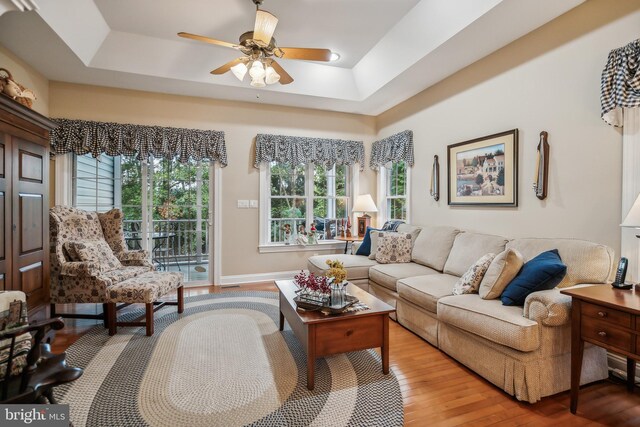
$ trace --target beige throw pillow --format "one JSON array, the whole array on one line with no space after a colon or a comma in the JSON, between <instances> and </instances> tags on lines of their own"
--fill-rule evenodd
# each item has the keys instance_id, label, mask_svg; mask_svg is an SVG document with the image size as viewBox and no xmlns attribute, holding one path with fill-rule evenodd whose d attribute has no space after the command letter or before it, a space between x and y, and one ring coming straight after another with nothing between
<instances>
[{"instance_id":1,"label":"beige throw pillow","mask_svg":"<svg viewBox=\"0 0 640 427\"><path fill-rule=\"evenodd\" d=\"M370 233L371 247L370 254L368 257L369 259L374 260L376 259L376 255L378 244L378 239L380 231L378 230L372 230L368 233Z\"/></svg>"},{"instance_id":2,"label":"beige throw pillow","mask_svg":"<svg viewBox=\"0 0 640 427\"><path fill-rule=\"evenodd\" d=\"M407 263L411 262L412 241L412 235L408 233L390 232L376 232L378 235L378 244L375 259L378 263L384 264L393 263Z\"/></svg>"},{"instance_id":3,"label":"beige throw pillow","mask_svg":"<svg viewBox=\"0 0 640 427\"><path fill-rule=\"evenodd\" d=\"M496 255L494 253L490 253L483 256L472 265L454 285L453 290L453 295L459 295L473 293L477 293L481 282L486 272Z\"/></svg>"},{"instance_id":4,"label":"beige throw pillow","mask_svg":"<svg viewBox=\"0 0 640 427\"><path fill-rule=\"evenodd\" d=\"M502 293L509 283L514 279L521 269L524 264L524 258L517 250L510 248L502 252L496 256L486 272L480 284L479 291L480 297L484 299L494 299L499 298Z\"/></svg>"}]
</instances>

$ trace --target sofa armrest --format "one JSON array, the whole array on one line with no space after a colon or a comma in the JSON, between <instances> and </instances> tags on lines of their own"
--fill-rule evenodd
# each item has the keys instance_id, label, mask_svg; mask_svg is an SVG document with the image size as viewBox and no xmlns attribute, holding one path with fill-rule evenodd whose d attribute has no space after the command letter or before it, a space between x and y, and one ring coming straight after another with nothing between
<instances>
[{"instance_id":1,"label":"sofa armrest","mask_svg":"<svg viewBox=\"0 0 640 427\"><path fill-rule=\"evenodd\" d=\"M524 306L524 317L535 321L542 325L554 327L555 326L561 326L570 323L571 317L571 297L560 293L560 289L556 288L549 290L534 292L527 296Z\"/></svg>"},{"instance_id":2,"label":"sofa armrest","mask_svg":"<svg viewBox=\"0 0 640 427\"><path fill-rule=\"evenodd\" d=\"M81 277L85 277L89 276L96 277L100 275L101 271L99 263L89 262L66 262L61 265L61 269L60 274L64 276Z\"/></svg>"}]
</instances>

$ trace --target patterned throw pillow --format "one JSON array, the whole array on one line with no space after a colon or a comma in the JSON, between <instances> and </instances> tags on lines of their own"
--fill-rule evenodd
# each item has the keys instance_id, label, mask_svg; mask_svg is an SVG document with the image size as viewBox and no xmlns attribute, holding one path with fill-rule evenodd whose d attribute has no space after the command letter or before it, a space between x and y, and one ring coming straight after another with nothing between
<instances>
[{"instance_id":1,"label":"patterned throw pillow","mask_svg":"<svg viewBox=\"0 0 640 427\"><path fill-rule=\"evenodd\" d=\"M496 255L494 253L490 253L483 256L471 266L459 280L455 284L453 288L453 295L459 295L473 293L477 293L480 284L486 272Z\"/></svg>"},{"instance_id":2,"label":"patterned throw pillow","mask_svg":"<svg viewBox=\"0 0 640 427\"><path fill-rule=\"evenodd\" d=\"M107 212L98 213L99 220L102 227L105 239L114 253L123 253L127 251L127 249L124 237L123 226L123 215L120 209L115 208Z\"/></svg>"},{"instance_id":3,"label":"patterned throw pillow","mask_svg":"<svg viewBox=\"0 0 640 427\"><path fill-rule=\"evenodd\" d=\"M66 242L65 246L69 254L75 254L76 260L84 262L92 262L98 264L100 267L100 271L105 272L124 267L113 253L106 241L102 240L89 240L81 242L74 241Z\"/></svg>"},{"instance_id":4,"label":"patterned throw pillow","mask_svg":"<svg viewBox=\"0 0 640 427\"><path fill-rule=\"evenodd\" d=\"M412 235L408 233L388 232L377 232L378 236L378 244L375 259L378 263L384 264L393 263L408 263L411 261L412 241Z\"/></svg>"}]
</instances>

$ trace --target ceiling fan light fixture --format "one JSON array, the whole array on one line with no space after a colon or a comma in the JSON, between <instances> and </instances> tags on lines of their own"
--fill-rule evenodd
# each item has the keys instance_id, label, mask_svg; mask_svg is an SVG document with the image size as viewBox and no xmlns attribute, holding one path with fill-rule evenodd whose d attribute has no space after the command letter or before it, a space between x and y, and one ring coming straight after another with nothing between
<instances>
[{"instance_id":1,"label":"ceiling fan light fixture","mask_svg":"<svg viewBox=\"0 0 640 427\"><path fill-rule=\"evenodd\" d=\"M265 71L264 66L261 61L257 60L255 61L254 61L249 71L249 73L252 79L263 79L265 75Z\"/></svg>"},{"instance_id":2,"label":"ceiling fan light fixture","mask_svg":"<svg viewBox=\"0 0 640 427\"><path fill-rule=\"evenodd\" d=\"M266 68L266 73L265 78L266 84L274 84L280 81L280 76L271 65Z\"/></svg>"},{"instance_id":3,"label":"ceiling fan light fixture","mask_svg":"<svg viewBox=\"0 0 640 427\"><path fill-rule=\"evenodd\" d=\"M247 65L243 62L240 63L230 68L232 72L238 80L243 81L244 78L248 70Z\"/></svg>"},{"instance_id":4,"label":"ceiling fan light fixture","mask_svg":"<svg viewBox=\"0 0 640 427\"><path fill-rule=\"evenodd\" d=\"M265 79L264 81L264 76L263 76L259 78L252 78L250 85L255 88L262 88L266 86Z\"/></svg>"},{"instance_id":5,"label":"ceiling fan light fixture","mask_svg":"<svg viewBox=\"0 0 640 427\"><path fill-rule=\"evenodd\" d=\"M330 57L330 61L333 62L337 61L342 57L336 52L331 52Z\"/></svg>"}]
</instances>

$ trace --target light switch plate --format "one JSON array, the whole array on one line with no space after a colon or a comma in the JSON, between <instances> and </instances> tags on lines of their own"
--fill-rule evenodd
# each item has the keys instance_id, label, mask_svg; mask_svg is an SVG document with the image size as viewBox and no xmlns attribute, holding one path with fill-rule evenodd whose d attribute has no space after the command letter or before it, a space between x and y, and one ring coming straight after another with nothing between
<instances>
[{"instance_id":1,"label":"light switch plate","mask_svg":"<svg viewBox=\"0 0 640 427\"><path fill-rule=\"evenodd\" d=\"M249 208L249 200L238 200L237 203L237 207L240 208Z\"/></svg>"},{"instance_id":2,"label":"light switch plate","mask_svg":"<svg viewBox=\"0 0 640 427\"><path fill-rule=\"evenodd\" d=\"M258 200L250 200L250 208L257 208L259 207Z\"/></svg>"}]
</instances>

